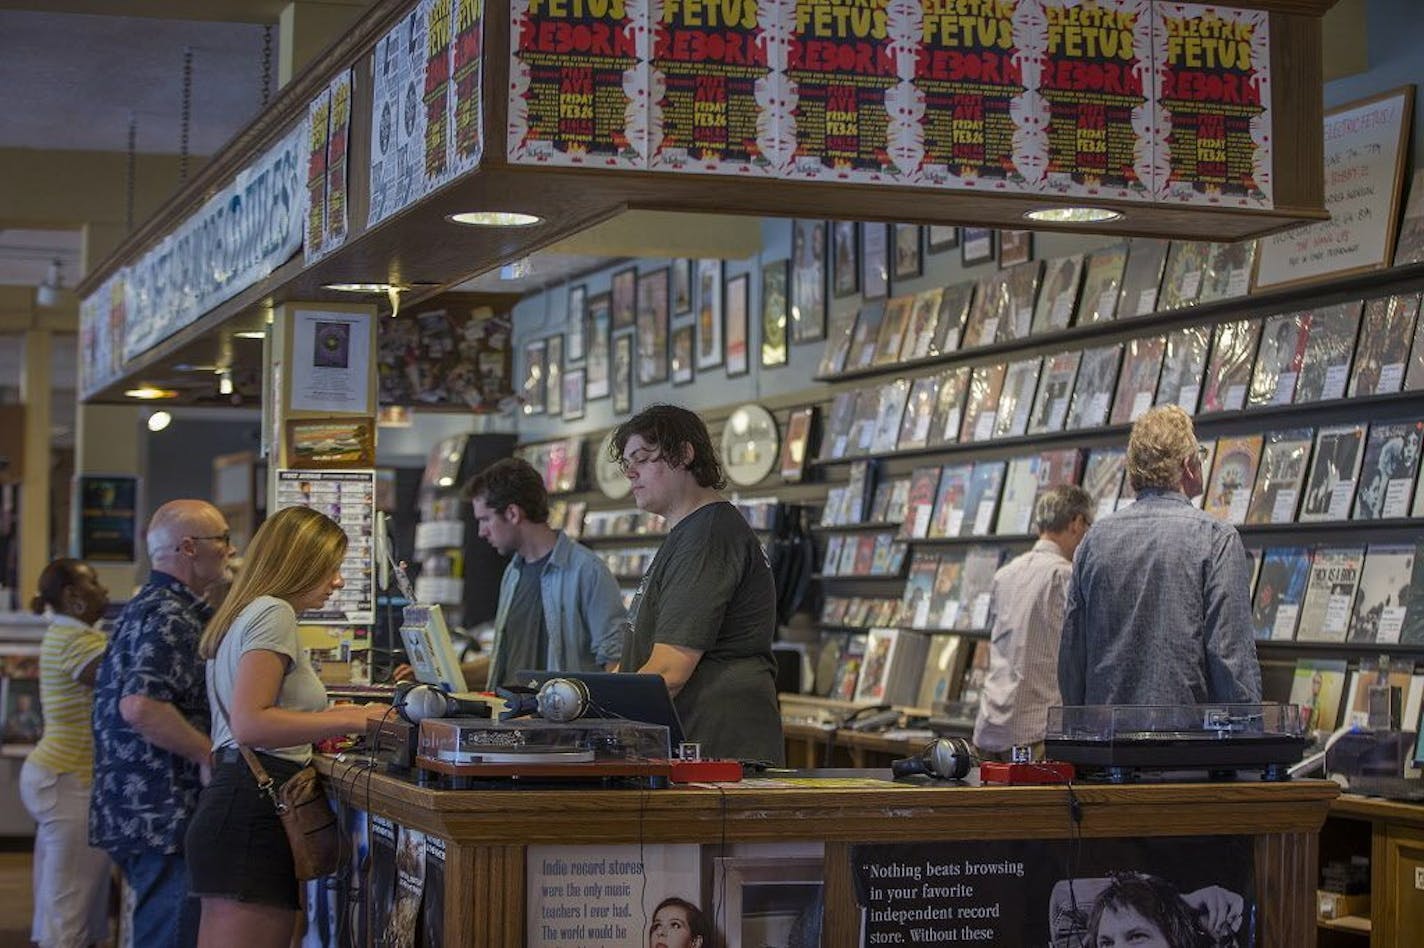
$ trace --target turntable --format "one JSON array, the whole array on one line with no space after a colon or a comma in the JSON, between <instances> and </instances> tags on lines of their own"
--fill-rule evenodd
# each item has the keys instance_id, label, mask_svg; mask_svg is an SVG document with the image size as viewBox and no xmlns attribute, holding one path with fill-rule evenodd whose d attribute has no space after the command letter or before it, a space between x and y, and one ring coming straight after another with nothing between
<instances>
[{"instance_id":1,"label":"turntable","mask_svg":"<svg viewBox=\"0 0 1424 948\"><path fill-rule=\"evenodd\" d=\"M503 721L475 718L433 718L421 721L416 766L459 786L475 781L558 783L573 781L631 781L653 787L665 786L671 771L668 727L618 719L582 719L567 723L530 719Z\"/></svg>"},{"instance_id":2,"label":"turntable","mask_svg":"<svg viewBox=\"0 0 1424 948\"><path fill-rule=\"evenodd\" d=\"M1299 761L1310 741L1303 731L1296 706L1267 703L1172 706L1133 705L1129 706L1098 705L1049 708L1044 754L1050 759L1072 763L1086 779L1104 779L1116 783L1131 782L1146 773L1203 772L1211 779L1234 779L1239 771L1260 771L1263 780L1274 781L1289 780L1288 767Z\"/></svg>"}]
</instances>

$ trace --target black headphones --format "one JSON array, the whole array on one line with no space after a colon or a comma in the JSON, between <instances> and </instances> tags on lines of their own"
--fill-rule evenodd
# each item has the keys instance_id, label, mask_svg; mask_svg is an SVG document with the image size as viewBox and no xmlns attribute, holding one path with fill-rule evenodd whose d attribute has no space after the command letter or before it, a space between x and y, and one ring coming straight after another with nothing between
<instances>
[{"instance_id":1,"label":"black headphones","mask_svg":"<svg viewBox=\"0 0 1424 948\"><path fill-rule=\"evenodd\" d=\"M894 760L891 765L893 777L899 779L915 775L922 775L941 780L960 780L967 776L973 764L972 748L965 739L957 737L935 739L931 742L916 756Z\"/></svg>"},{"instance_id":2,"label":"black headphones","mask_svg":"<svg viewBox=\"0 0 1424 948\"><path fill-rule=\"evenodd\" d=\"M515 686L496 689L496 695L506 700L506 708L500 715L500 720L537 716L549 721L564 723L578 719L588 714L592 707L592 700L586 683L577 679L555 677L546 681L536 690L530 687Z\"/></svg>"}]
</instances>

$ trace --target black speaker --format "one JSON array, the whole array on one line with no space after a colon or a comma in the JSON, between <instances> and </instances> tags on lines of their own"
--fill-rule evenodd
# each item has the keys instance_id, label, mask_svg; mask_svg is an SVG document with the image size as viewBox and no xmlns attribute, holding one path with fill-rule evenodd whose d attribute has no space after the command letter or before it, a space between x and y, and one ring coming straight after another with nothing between
<instances>
[{"instance_id":1,"label":"black speaker","mask_svg":"<svg viewBox=\"0 0 1424 948\"><path fill-rule=\"evenodd\" d=\"M935 779L948 780L964 779L973 765L973 756L969 743L961 737L936 739L928 744L921 753L913 757L892 761L892 774L897 779L917 775L925 775Z\"/></svg>"}]
</instances>

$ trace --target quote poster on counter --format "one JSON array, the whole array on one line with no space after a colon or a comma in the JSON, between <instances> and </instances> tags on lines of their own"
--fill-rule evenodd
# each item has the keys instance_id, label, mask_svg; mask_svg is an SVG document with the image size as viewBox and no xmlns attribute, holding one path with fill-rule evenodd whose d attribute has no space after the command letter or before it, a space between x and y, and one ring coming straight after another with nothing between
<instances>
[{"instance_id":1,"label":"quote poster on counter","mask_svg":"<svg viewBox=\"0 0 1424 948\"><path fill-rule=\"evenodd\" d=\"M567 945L582 948L642 948L649 944L649 926L654 922L658 907L668 898L680 899L711 916L704 904L700 846L681 845L531 846L526 849L526 940L531 945Z\"/></svg>"},{"instance_id":2,"label":"quote poster on counter","mask_svg":"<svg viewBox=\"0 0 1424 948\"><path fill-rule=\"evenodd\" d=\"M1258 917L1251 837L1165 837L1161 838L942 842L860 845L850 849L856 899L861 908L861 945L898 945L1061 946L1146 944L1248 946L1257 944Z\"/></svg>"},{"instance_id":3,"label":"quote poster on counter","mask_svg":"<svg viewBox=\"0 0 1424 948\"><path fill-rule=\"evenodd\" d=\"M1148 0L1043 0L1045 38L1037 95L1045 127L1046 159L1043 182L1047 191L1068 196L1095 196L1122 200L1150 198L1152 151L1152 111L1148 100L1152 79L1152 20Z\"/></svg>"},{"instance_id":4,"label":"quote poster on counter","mask_svg":"<svg viewBox=\"0 0 1424 948\"><path fill-rule=\"evenodd\" d=\"M649 105L647 61L650 0L510 0L511 57L507 149L512 162L628 168L645 168Z\"/></svg>"},{"instance_id":5,"label":"quote poster on counter","mask_svg":"<svg viewBox=\"0 0 1424 948\"><path fill-rule=\"evenodd\" d=\"M1158 200L1266 208L1273 205L1271 175L1273 157L1270 103L1270 48L1267 12L1197 4L1156 2L1152 7L1157 117L1155 151Z\"/></svg>"},{"instance_id":6,"label":"quote poster on counter","mask_svg":"<svg viewBox=\"0 0 1424 948\"><path fill-rule=\"evenodd\" d=\"M790 104L786 81L772 70L785 62L785 30L767 31L762 16L784 26L783 6L752 0L654 0L655 25L651 58L651 87L655 92L650 119L649 162L654 169L745 174L768 170L772 160L763 155L763 149L774 156L782 152L775 140L781 124L774 120L777 104Z\"/></svg>"},{"instance_id":7,"label":"quote poster on counter","mask_svg":"<svg viewBox=\"0 0 1424 948\"><path fill-rule=\"evenodd\" d=\"M1010 185L1017 191L1042 176L1044 121L1025 92L1038 63L1044 41L1042 15L1037 3L1018 3L1013 0L924 0L921 10L907 9L922 16L920 23L910 23L914 40L899 49L899 59L912 64L914 84L911 90L896 89L890 97L896 137L906 155L918 131L922 138L924 155L919 161L919 181L942 186L995 188ZM897 4L895 23L903 16Z\"/></svg>"}]
</instances>

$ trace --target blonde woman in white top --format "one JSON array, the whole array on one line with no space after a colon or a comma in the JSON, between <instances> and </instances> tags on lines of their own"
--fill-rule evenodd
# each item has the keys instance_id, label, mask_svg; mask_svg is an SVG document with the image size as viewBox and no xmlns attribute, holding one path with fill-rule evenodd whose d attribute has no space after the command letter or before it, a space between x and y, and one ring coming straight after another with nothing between
<instances>
[{"instance_id":1,"label":"blonde woman in white top","mask_svg":"<svg viewBox=\"0 0 1424 948\"><path fill-rule=\"evenodd\" d=\"M94 679L108 639L93 627L107 607L108 594L91 567L75 559L56 559L41 572L31 610L49 616L50 624L41 643L39 696L44 715L44 733L21 769L20 788L23 803L37 825L33 867L35 907L31 937L42 948L77 948L106 940L110 861L106 853L88 845L88 818L93 751L91 721Z\"/></svg>"}]
</instances>

